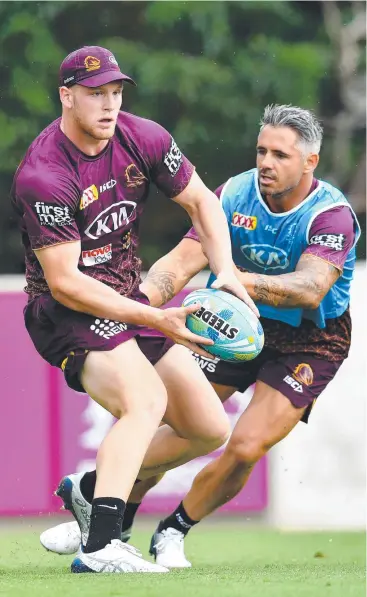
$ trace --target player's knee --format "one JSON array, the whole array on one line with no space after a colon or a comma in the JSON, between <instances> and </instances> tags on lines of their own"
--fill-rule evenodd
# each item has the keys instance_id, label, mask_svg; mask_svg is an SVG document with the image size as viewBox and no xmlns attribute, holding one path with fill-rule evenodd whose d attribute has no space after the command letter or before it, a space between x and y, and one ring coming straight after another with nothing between
<instances>
[{"instance_id":1,"label":"player's knee","mask_svg":"<svg viewBox=\"0 0 367 597\"><path fill-rule=\"evenodd\" d=\"M241 464L246 466L255 464L267 451L266 442L261 437L254 435L250 435L246 437L232 437L227 447L227 451L232 460L241 465Z\"/></svg>"},{"instance_id":2,"label":"player's knee","mask_svg":"<svg viewBox=\"0 0 367 597\"><path fill-rule=\"evenodd\" d=\"M119 391L117 385L114 397L111 397L111 402L113 406L112 414L119 419L124 416L137 417L142 423L145 419L158 427L163 417L167 407L167 393L164 385L159 383L157 387L151 387L142 397L141 393L135 390L127 393L123 388Z\"/></svg>"},{"instance_id":3,"label":"player's knee","mask_svg":"<svg viewBox=\"0 0 367 597\"><path fill-rule=\"evenodd\" d=\"M219 419L216 423L207 433L204 439L206 446L208 446L208 451L212 451L217 449L224 445L228 439L230 435L231 430L229 422L227 417L223 417L223 419L219 421Z\"/></svg>"}]
</instances>

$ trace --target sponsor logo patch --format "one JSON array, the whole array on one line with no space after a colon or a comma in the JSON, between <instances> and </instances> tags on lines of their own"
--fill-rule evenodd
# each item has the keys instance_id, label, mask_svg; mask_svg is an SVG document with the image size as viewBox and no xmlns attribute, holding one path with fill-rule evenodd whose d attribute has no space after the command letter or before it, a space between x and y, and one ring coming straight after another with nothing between
<instances>
[{"instance_id":1,"label":"sponsor logo patch","mask_svg":"<svg viewBox=\"0 0 367 597\"><path fill-rule=\"evenodd\" d=\"M312 236L309 242L313 244L327 247L336 251L340 251L344 248L346 237L344 234L321 234Z\"/></svg>"},{"instance_id":2,"label":"sponsor logo patch","mask_svg":"<svg viewBox=\"0 0 367 597\"><path fill-rule=\"evenodd\" d=\"M82 251L82 260L85 266L91 266L104 263L112 259L112 244L108 244L103 247L96 248Z\"/></svg>"},{"instance_id":3,"label":"sponsor logo patch","mask_svg":"<svg viewBox=\"0 0 367 597\"><path fill-rule=\"evenodd\" d=\"M89 187L83 191L82 197L80 201L79 209L82 210L84 209L93 202L97 200L98 200L99 196L98 190L96 186L94 184Z\"/></svg>"},{"instance_id":4,"label":"sponsor logo patch","mask_svg":"<svg viewBox=\"0 0 367 597\"><path fill-rule=\"evenodd\" d=\"M173 138L172 137L171 145L169 150L166 154L164 158L164 163L167 167L172 177L176 175L180 169L183 161L182 153L181 152Z\"/></svg>"},{"instance_id":5,"label":"sponsor logo patch","mask_svg":"<svg viewBox=\"0 0 367 597\"><path fill-rule=\"evenodd\" d=\"M109 339L121 333L122 332L127 330L127 324L121 322L108 320L108 319L101 320L99 319L95 319L94 324L91 325L90 328L95 334L100 336L106 339Z\"/></svg>"},{"instance_id":6,"label":"sponsor logo patch","mask_svg":"<svg viewBox=\"0 0 367 597\"><path fill-rule=\"evenodd\" d=\"M142 185L147 179L141 172L136 165L132 163L126 168L125 173L126 186L133 188Z\"/></svg>"},{"instance_id":7,"label":"sponsor logo patch","mask_svg":"<svg viewBox=\"0 0 367 597\"><path fill-rule=\"evenodd\" d=\"M314 377L312 368L309 364L305 363L301 363L296 366L292 374L292 376L288 375L283 379L287 384L291 386L293 390L299 393L303 393L303 385L309 386L312 385Z\"/></svg>"},{"instance_id":8,"label":"sponsor logo patch","mask_svg":"<svg viewBox=\"0 0 367 597\"><path fill-rule=\"evenodd\" d=\"M95 240L103 236L126 226L133 219L137 205L135 201L121 201L111 205L100 213L90 224L85 231L85 234L91 239Z\"/></svg>"},{"instance_id":9,"label":"sponsor logo patch","mask_svg":"<svg viewBox=\"0 0 367 597\"><path fill-rule=\"evenodd\" d=\"M234 212L232 218L232 225L237 227L241 227L247 230L255 230L257 226L257 217L255 216L244 215L238 212Z\"/></svg>"},{"instance_id":10,"label":"sponsor logo patch","mask_svg":"<svg viewBox=\"0 0 367 597\"><path fill-rule=\"evenodd\" d=\"M98 58L91 56L87 56L84 61L84 63L85 67L88 72L92 71L97 70L100 68L101 64L100 60Z\"/></svg>"},{"instance_id":11,"label":"sponsor logo patch","mask_svg":"<svg viewBox=\"0 0 367 597\"><path fill-rule=\"evenodd\" d=\"M63 207L45 203L43 202L36 202L34 205L39 221L42 226L50 226L52 227L61 226L59 227L71 225L73 224L73 220L68 206L63 206Z\"/></svg>"},{"instance_id":12,"label":"sponsor logo patch","mask_svg":"<svg viewBox=\"0 0 367 597\"><path fill-rule=\"evenodd\" d=\"M265 244L250 244L250 245L241 245L241 251L246 259L258 266L269 269L286 269L290 263L286 252L283 250L274 246Z\"/></svg>"}]
</instances>

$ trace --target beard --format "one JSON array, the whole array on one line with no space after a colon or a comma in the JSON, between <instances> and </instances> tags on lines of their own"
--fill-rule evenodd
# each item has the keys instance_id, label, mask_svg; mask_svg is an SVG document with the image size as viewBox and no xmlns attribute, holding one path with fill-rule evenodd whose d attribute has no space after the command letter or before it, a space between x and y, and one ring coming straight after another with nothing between
<instances>
[{"instance_id":1,"label":"beard","mask_svg":"<svg viewBox=\"0 0 367 597\"><path fill-rule=\"evenodd\" d=\"M275 200L280 200L287 196L289 194L295 189L297 185L293 185L288 187L287 186L284 190L265 192L267 191L262 192L262 195L266 196L270 196Z\"/></svg>"},{"instance_id":2,"label":"beard","mask_svg":"<svg viewBox=\"0 0 367 597\"><path fill-rule=\"evenodd\" d=\"M116 126L116 122L107 129L104 130L100 129L95 125L89 125L83 121L83 120L78 114L74 114L74 118L77 125L80 130L87 136L96 141L102 141L111 139L114 135Z\"/></svg>"}]
</instances>

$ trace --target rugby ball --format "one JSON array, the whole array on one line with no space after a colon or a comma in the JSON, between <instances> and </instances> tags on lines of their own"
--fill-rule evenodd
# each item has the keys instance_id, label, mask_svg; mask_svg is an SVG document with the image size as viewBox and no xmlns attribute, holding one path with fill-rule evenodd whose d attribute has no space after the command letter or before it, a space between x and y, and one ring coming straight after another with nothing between
<instances>
[{"instance_id":1,"label":"rugby ball","mask_svg":"<svg viewBox=\"0 0 367 597\"><path fill-rule=\"evenodd\" d=\"M183 301L183 306L188 306L197 303L202 305L197 311L189 315L186 320L187 327L194 333L214 341L213 346L201 345L205 350L225 361L235 362L248 361L257 357L264 346L264 333L261 323L248 306L241 300L229 293L221 290L207 288L191 292Z\"/></svg>"}]
</instances>

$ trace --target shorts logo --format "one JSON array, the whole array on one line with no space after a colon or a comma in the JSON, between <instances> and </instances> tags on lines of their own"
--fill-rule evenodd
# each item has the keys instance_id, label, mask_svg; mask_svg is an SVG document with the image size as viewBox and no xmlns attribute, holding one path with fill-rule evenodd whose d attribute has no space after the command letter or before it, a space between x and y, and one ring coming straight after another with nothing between
<instances>
[{"instance_id":1,"label":"shorts logo","mask_svg":"<svg viewBox=\"0 0 367 597\"><path fill-rule=\"evenodd\" d=\"M100 69L101 63L99 59L92 56L87 56L84 61L84 63L85 67L88 72L96 70Z\"/></svg>"},{"instance_id":2,"label":"shorts logo","mask_svg":"<svg viewBox=\"0 0 367 597\"><path fill-rule=\"evenodd\" d=\"M69 207L65 206L66 207L57 206L49 204L42 202L36 202L34 206L39 220L42 226L67 226L73 224L73 220L70 213Z\"/></svg>"},{"instance_id":3,"label":"shorts logo","mask_svg":"<svg viewBox=\"0 0 367 597\"><path fill-rule=\"evenodd\" d=\"M313 371L309 364L302 363L296 366L291 376L287 375L283 380L289 385L291 386L293 390L299 393L303 393L303 385L310 386L313 382Z\"/></svg>"},{"instance_id":4,"label":"shorts logo","mask_svg":"<svg viewBox=\"0 0 367 597\"><path fill-rule=\"evenodd\" d=\"M256 265L263 268L265 267L270 270L281 269L286 269L289 264L289 260L287 254L284 250L274 246L266 244L250 244L250 245L241 245L241 251L247 260Z\"/></svg>"},{"instance_id":5,"label":"shorts logo","mask_svg":"<svg viewBox=\"0 0 367 597\"><path fill-rule=\"evenodd\" d=\"M176 143L172 137L171 145L169 150L166 154L164 158L164 163L167 167L172 177L176 175L180 169L183 162L182 154Z\"/></svg>"},{"instance_id":6,"label":"shorts logo","mask_svg":"<svg viewBox=\"0 0 367 597\"><path fill-rule=\"evenodd\" d=\"M244 215L238 212L234 212L232 218L232 225L237 227L241 227L247 230L255 230L257 226L257 218L256 216L252 216Z\"/></svg>"},{"instance_id":7,"label":"shorts logo","mask_svg":"<svg viewBox=\"0 0 367 597\"><path fill-rule=\"evenodd\" d=\"M133 201L121 201L111 205L100 213L92 222L85 231L85 234L91 239L95 240L106 234L116 231L128 225L133 218L134 220L137 203Z\"/></svg>"},{"instance_id":8,"label":"shorts logo","mask_svg":"<svg viewBox=\"0 0 367 597\"><path fill-rule=\"evenodd\" d=\"M98 319L95 319L95 323L90 326L90 330L91 330L96 334L106 339L109 339L121 333L122 332L127 330L127 324L116 321L112 321L107 319L102 320Z\"/></svg>"},{"instance_id":9,"label":"shorts logo","mask_svg":"<svg viewBox=\"0 0 367 597\"><path fill-rule=\"evenodd\" d=\"M104 263L112 259L112 244L108 244L108 245L94 249L86 250L82 251L82 261L85 266L91 266Z\"/></svg>"},{"instance_id":10,"label":"shorts logo","mask_svg":"<svg viewBox=\"0 0 367 597\"><path fill-rule=\"evenodd\" d=\"M346 237L344 234L321 234L312 236L310 240L310 244L314 244L327 247L336 251L340 251L344 248Z\"/></svg>"},{"instance_id":11,"label":"shorts logo","mask_svg":"<svg viewBox=\"0 0 367 597\"><path fill-rule=\"evenodd\" d=\"M140 186L145 183L143 182L147 180L147 179L140 171L135 164L131 163L126 169L125 172L126 186L132 188Z\"/></svg>"},{"instance_id":12,"label":"shorts logo","mask_svg":"<svg viewBox=\"0 0 367 597\"><path fill-rule=\"evenodd\" d=\"M200 367L202 369L208 372L209 373L213 373L216 371L217 363L218 365L220 359L216 358L213 360L202 356L197 353L191 352L191 353Z\"/></svg>"},{"instance_id":13,"label":"shorts logo","mask_svg":"<svg viewBox=\"0 0 367 597\"><path fill-rule=\"evenodd\" d=\"M310 365L305 363L300 363L302 364L297 365L293 372L293 376L296 380L305 385L308 386L312 385L314 377L313 372L313 371Z\"/></svg>"},{"instance_id":14,"label":"shorts logo","mask_svg":"<svg viewBox=\"0 0 367 597\"><path fill-rule=\"evenodd\" d=\"M79 209L82 210L84 209L93 202L97 200L98 200L99 196L98 190L96 186L94 184L89 187L83 191L82 197L80 201Z\"/></svg>"}]
</instances>

